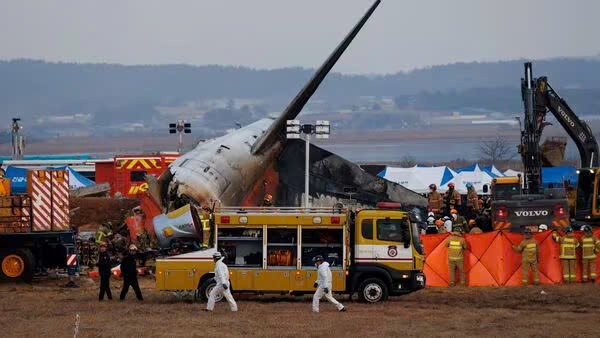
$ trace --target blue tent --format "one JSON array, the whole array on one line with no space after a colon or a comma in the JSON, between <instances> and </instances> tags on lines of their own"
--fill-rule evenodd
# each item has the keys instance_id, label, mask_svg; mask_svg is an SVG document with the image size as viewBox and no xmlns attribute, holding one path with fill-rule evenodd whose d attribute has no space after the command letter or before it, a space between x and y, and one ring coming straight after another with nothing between
<instances>
[{"instance_id":1,"label":"blue tent","mask_svg":"<svg viewBox=\"0 0 600 338\"><path fill-rule=\"evenodd\" d=\"M5 177L10 178L11 180L11 190L13 194L22 194L26 193L27 185L27 169L13 166L7 166L5 172Z\"/></svg>"},{"instance_id":2,"label":"blue tent","mask_svg":"<svg viewBox=\"0 0 600 338\"><path fill-rule=\"evenodd\" d=\"M575 185L577 181L577 177L576 168L572 166L562 166L558 167L546 167L542 168L542 183L546 188L551 184L556 188L564 186L562 182L569 181L571 185Z\"/></svg>"}]
</instances>

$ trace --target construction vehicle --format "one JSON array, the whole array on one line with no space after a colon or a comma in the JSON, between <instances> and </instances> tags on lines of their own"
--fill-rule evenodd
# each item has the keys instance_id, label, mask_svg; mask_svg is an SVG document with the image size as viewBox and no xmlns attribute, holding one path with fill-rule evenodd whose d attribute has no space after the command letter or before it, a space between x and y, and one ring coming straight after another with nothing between
<instances>
[{"instance_id":1,"label":"construction vehicle","mask_svg":"<svg viewBox=\"0 0 600 338\"><path fill-rule=\"evenodd\" d=\"M65 170L35 170L28 172L28 186L27 193L22 195L11 194L9 185L8 191L4 189L4 196L0 196L0 279L11 281L31 281L35 274L45 274L48 268L67 268L70 274L76 272L77 264L77 259L74 234L69 225L69 209L68 188L69 172ZM2 184L6 188L5 179L0 178Z\"/></svg>"},{"instance_id":2,"label":"construction vehicle","mask_svg":"<svg viewBox=\"0 0 600 338\"><path fill-rule=\"evenodd\" d=\"M580 168L578 172L577 192L575 204L575 214L570 216L576 221L596 225L600 225L600 191L598 187L600 180L599 163L598 159L599 147L593 132L586 122L581 120L569 106L565 100L559 96L549 83L547 77L531 78L531 63L525 63L525 69L529 76L533 100L532 105L533 116L536 122L536 133L540 136L546 123L545 114L550 111L577 147L580 157Z\"/></svg>"},{"instance_id":3,"label":"construction vehicle","mask_svg":"<svg viewBox=\"0 0 600 338\"><path fill-rule=\"evenodd\" d=\"M538 195L524 194L522 187L522 180L520 176L498 177L492 180L491 189L491 219L492 225L495 230L509 229L513 231L520 231L527 227L537 230L537 227L542 224L551 225L555 227L564 227L569 225L569 218L566 200L562 199L556 199L542 195Z\"/></svg>"},{"instance_id":4,"label":"construction vehicle","mask_svg":"<svg viewBox=\"0 0 600 338\"><path fill-rule=\"evenodd\" d=\"M415 225L410 219L410 213L399 210L399 203L378 203L378 208L351 212L341 206L330 208L225 207L216 209L212 215L209 232L194 220L200 218L189 216L190 209L181 210L178 217L173 216L166 222L154 221L155 231L161 242L196 231L195 236L209 244L198 251L156 260L156 286L158 290L194 292L195 296L205 300L215 285L212 256L218 249L225 254L225 263L229 266L232 290L236 292L265 293L291 293L295 295L314 292L313 284L317 277L317 271L311 259L320 254L330 263L333 276L333 292L352 294L356 292L361 300L372 303L383 301L390 295L399 295L425 288L425 276L422 271L424 263L423 251Z\"/></svg>"},{"instance_id":5,"label":"construction vehicle","mask_svg":"<svg viewBox=\"0 0 600 338\"><path fill-rule=\"evenodd\" d=\"M540 147L540 140L543 129L547 125L545 118L547 103L546 97L541 97L540 93L544 91L545 83L532 78L531 63L525 63L525 77L521 79L522 99L524 103L524 117L521 132L521 142L518 148L521 155L524 168L524 182L521 182L521 177L496 178L492 183L492 192L491 215L493 227L497 230L508 229L515 231L521 231L528 227L535 231L539 225L544 224L559 228L570 226L568 203L564 189L542 189L542 160L544 154Z\"/></svg>"}]
</instances>

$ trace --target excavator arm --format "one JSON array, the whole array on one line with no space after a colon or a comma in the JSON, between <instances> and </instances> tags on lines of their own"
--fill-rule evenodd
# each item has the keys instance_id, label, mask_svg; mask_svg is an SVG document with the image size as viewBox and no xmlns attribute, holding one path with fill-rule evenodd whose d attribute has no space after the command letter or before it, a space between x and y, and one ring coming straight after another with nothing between
<instances>
[{"instance_id":1,"label":"excavator arm","mask_svg":"<svg viewBox=\"0 0 600 338\"><path fill-rule=\"evenodd\" d=\"M543 130L546 124L545 117L547 110L551 112L575 144L579 152L582 169L578 170L578 177L575 206L575 215L570 215L579 221L590 222L600 225L600 174L598 170L599 162L598 158L599 147L591 128L577 116L567 103L552 87L548 82L547 77L531 78L531 63L525 63L525 77L522 81L522 91L526 115L525 127L522 133L522 143L521 148L531 152L522 152L526 175L526 180L530 177L537 180L533 183L541 182L539 158L539 149L534 142L539 142Z\"/></svg>"},{"instance_id":2,"label":"excavator arm","mask_svg":"<svg viewBox=\"0 0 600 338\"><path fill-rule=\"evenodd\" d=\"M598 144L590 127L575 114L564 99L560 97L556 91L550 85L546 77L539 77L536 81L535 103L536 107L545 107L552 113L573 141L577 147L580 155L581 167L598 167L599 163L598 158L599 149Z\"/></svg>"}]
</instances>

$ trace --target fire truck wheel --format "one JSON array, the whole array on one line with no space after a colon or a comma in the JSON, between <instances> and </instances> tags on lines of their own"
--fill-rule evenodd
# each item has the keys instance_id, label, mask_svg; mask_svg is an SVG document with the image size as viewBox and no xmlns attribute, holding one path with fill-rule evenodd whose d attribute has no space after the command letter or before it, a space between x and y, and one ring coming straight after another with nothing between
<instances>
[{"instance_id":1,"label":"fire truck wheel","mask_svg":"<svg viewBox=\"0 0 600 338\"><path fill-rule=\"evenodd\" d=\"M11 249L0 252L0 277L2 280L13 281L18 281L20 280L29 282L33 279L34 257L29 249Z\"/></svg>"},{"instance_id":2,"label":"fire truck wheel","mask_svg":"<svg viewBox=\"0 0 600 338\"><path fill-rule=\"evenodd\" d=\"M196 291L200 299L205 302L209 299L209 295L212 290L216 285L216 282L214 278L209 278L201 284L200 288ZM223 298L223 294L218 294L216 298L216 302L220 302Z\"/></svg>"},{"instance_id":3,"label":"fire truck wheel","mask_svg":"<svg viewBox=\"0 0 600 338\"><path fill-rule=\"evenodd\" d=\"M358 293L360 301L370 303L375 303L386 300L388 296L388 288L386 284L382 280L378 278L367 278L359 285Z\"/></svg>"}]
</instances>

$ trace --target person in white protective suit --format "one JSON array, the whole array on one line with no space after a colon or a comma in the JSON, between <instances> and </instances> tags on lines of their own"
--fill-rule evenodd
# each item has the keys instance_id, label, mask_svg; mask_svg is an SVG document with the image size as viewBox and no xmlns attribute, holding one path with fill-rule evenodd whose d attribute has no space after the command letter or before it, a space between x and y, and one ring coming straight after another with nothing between
<instances>
[{"instance_id":1,"label":"person in white protective suit","mask_svg":"<svg viewBox=\"0 0 600 338\"><path fill-rule=\"evenodd\" d=\"M216 297L221 292L229 304L230 308L232 312L237 312L237 305L231 293L230 288L229 273L227 265L223 262L224 258L219 251L213 254L213 259L215 262L215 279L216 285L210 292L206 309L206 311L213 311L215 305Z\"/></svg>"},{"instance_id":2,"label":"person in white protective suit","mask_svg":"<svg viewBox=\"0 0 600 338\"><path fill-rule=\"evenodd\" d=\"M317 289L313 297L312 310L314 312L319 312L319 305L320 299L324 296L330 302L335 305L339 312L343 312L347 309L333 297L332 292L332 274L328 262L325 262L323 256L318 255L312 259L318 269L318 278L314 285Z\"/></svg>"}]
</instances>

